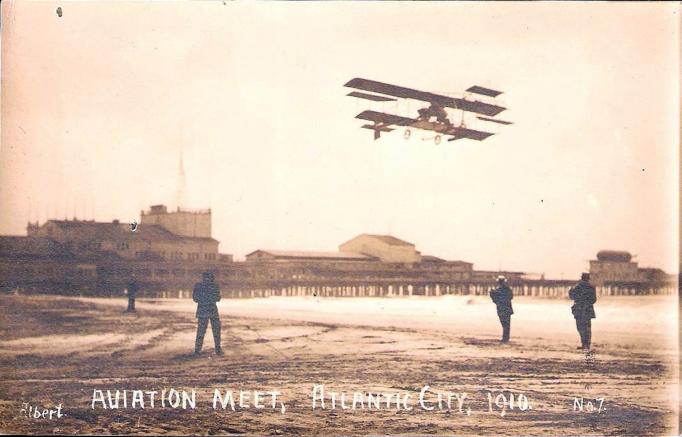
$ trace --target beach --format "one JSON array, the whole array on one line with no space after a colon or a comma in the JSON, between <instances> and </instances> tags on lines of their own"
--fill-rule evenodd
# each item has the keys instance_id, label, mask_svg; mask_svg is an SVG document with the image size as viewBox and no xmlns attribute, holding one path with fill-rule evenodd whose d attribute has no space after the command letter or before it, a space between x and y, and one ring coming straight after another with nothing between
<instances>
[{"instance_id":1,"label":"beach","mask_svg":"<svg viewBox=\"0 0 682 437\"><path fill-rule=\"evenodd\" d=\"M223 300L219 302L224 356L214 355L210 328L207 333L202 356L192 357L196 329L195 304L189 299L138 299L136 314L125 313L126 299L5 294L0 299L3 317L0 323L0 421L3 432L58 434L87 433L134 434L269 434L300 435L431 434L660 435L674 433L677 420L677 297L668 296L601 297L595 306L597 317L593 322L593 351L590 356L575 348L580 344L568 300L515 297L510 344L499 344L501 328L493 305L486 296L455 296L395 298L345 298L287 297ZM21 409L49 409L61 405L62 418L35 418ZM195 395L195 406L175 406L170 391ZM114 409L109 399L118 390L122 402ZM325 408L320 407L320 387L324 387ZM152 408L149 392L155 392L156 402ZM235 406L224 399L230 391ZM216 389L220 394L218 405L214 404Z\"/></svg>"}]
</instances>

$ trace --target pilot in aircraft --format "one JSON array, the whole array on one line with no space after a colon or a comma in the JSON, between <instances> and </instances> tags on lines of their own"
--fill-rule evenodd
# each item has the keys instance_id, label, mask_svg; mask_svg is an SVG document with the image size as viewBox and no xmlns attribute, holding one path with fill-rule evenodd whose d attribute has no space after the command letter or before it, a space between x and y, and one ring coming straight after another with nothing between
<instances>
[{"instance_id":1,"label":"pilot in aircraft","mask_svg":"<svg viewBox=\"0 0 682 437\"><path fill-rule=\"evenodd\" d=\"M513 291L508 285L504 276L497 276L498 286L496 289L490 291L490 296L493 302L496 304L498 317L503 328L503 335L501 341L503 343L509 342L510 334L510 323L513 312L511 301L513 298Z\"/></svg>"},{"instance_id":2,"label":"pilot in aircraft","mask_svg":"<svg viewBox=\"0 0 682 437\"><path fill-rule=\"evenodd\" d=\"M221 344L221 325L216 302L220 301L221 297L220 291L218 286L214 280L214 273L207 271L202 274L202 281L196 284L193 291L193 299L197 304L196 316L198 320L198 325L195 344L195 355L199 355L201 352L204 338L209 321L210 321L213 335L216 355L223 355Z\"/></svg>"},{"instance_id":3,"label":"pilot in aircraft","mask_svg":"<svg viewBox=\"0 0 682 437\"><path fill-rule=\"evenodd\" d=\"M438 105L431 103L429 107L419 109L418 111L420 119L428 121L433 117L436 117L436 120L440 123L450 124L450 119L449 121L448 115L444 108Z\"/></svg>"}]
</instances>

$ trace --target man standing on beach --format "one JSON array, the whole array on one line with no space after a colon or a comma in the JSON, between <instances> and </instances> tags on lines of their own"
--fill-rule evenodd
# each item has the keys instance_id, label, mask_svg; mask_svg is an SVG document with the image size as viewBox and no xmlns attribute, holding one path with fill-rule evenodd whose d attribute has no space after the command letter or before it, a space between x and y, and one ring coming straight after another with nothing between
<instances>
[{"instance_id":1,"label":"man standing on beach","mask_svg":"<svg viewBox=\"0 0 682 437\"><path fill-rule=\"evenodd\" d=\"M577 285L569 291L569 297L575 302L571 308L576 322L577 329L580 335L582 345L577 349L582 349L589 350L591 345L591 319L596 318L595 312L593 306L596 301L596 289L589 283L590 277L589 273L582 273L581 279Z\"/></svg>"},{"instance_id":2,"label":"man standing on beach","mask_svg":"<svg viewBox=\"0 0 682 437\"><path fill-rule=\"evenodd\" d=\"M498 317L503 328L503 335L501 341L503 343L509 342L510 334L510 323L513 312L511 301L513 298L513 291L508 285L504 276L497 276L498 286L496 289L490 291L490 296L493 302L496 304Z\"/></svg>"},{"instance_id":3,"label":"man standing on beach","mask_svg":"<svg viewBox=\"0 0 682 437\"><path fill-rule=\"evenodd\" d=\"M221 297L219 287L214 281L214 277L213 273L207 271L202 274L202 281L196 284L193 291L193 299L197 304L197 310L196 315L198 322L194 354L198 356L201 352L205 333L210 320L213 335L216 355L223 355L221 344L221 326L216 302L220 301Z\"/></svg>"},{"instance_id":4,"label":"man standing on beach","mask_svg":"<svg viewBox=\"0 0 682 437\"><path fill-rule=\"evenodd\" d=\"M135 302L136 296L139 290L139 287L137 283L134 275L132 275L130 280L127 286L127 290L128 302L127 312L135 312Z\"/></svg>"}]
</instances>

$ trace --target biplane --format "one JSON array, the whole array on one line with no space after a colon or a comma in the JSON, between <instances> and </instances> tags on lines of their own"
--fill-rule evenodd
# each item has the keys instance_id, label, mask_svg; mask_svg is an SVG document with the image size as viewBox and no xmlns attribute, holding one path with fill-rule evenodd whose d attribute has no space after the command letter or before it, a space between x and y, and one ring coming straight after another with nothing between
<instances>
[{"instance_id":1,"label":"biplane","mask_svg":"<svg viewBox=\"0 0 682 437\"><path fill-rule=\"evenodd\" d=\"M482 121L504 125L512 124L511 122L493 118L507 108L495 104L471 99L470 94L476 94L495 99L503 92L475 85L467 89L464 98L459 98L442 95L360 78L354 78L344 85L348 87L356 89L346 95L376 102L392 102L398 99L410 99L424 102L429 105L418 109L418 115L414 118L370 110L365 110L355 117L373 123L365 124L361 128L373 130L375 140L380 138L382 132L391 132L397 127L405 127L404 136L407 140L411 134L411 129L418 129L435 132L434 142L439 145L442 136L449 136L448 141L466 138L481 141L494 134L494 133L467 128L464 122L464 112L474 113ZM456 123L451 120L446 108L462 111L462 117L460 122Z\"/></svg>"}]
</instances>

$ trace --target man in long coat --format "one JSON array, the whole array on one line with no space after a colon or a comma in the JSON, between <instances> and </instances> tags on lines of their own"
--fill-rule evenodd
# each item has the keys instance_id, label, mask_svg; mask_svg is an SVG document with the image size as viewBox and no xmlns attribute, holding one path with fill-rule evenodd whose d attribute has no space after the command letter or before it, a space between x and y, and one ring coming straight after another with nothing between
<instances>
[{"instance_id":1,"label":"man in long coat","mask_svg":"<svg viewBox=\"0 0 682 437\"><path fill-rule=\"evenodd\" d=\"M576 321L576 326L581 338L581 346L577 349L585 349L589 350L591 346L591 319L596 318L596 316L593 305L596 303L596 288L589 283L590 277L589 273L583 273L580 280L576 286L569 291L569 297L575 302L571 308L573 315Z\"/></svg>"},{"instance_id":2,"label":"man in long coat","mask_svg":"<svg viewBox=\"0 0 682 437\"><path fill-rule=\"evenodd\" d=\"M510 336L510 328L511 316L513 312L511 301L513 298L513 291L508 285L504 276L498 276L498 287L490 291L490 296L493 302L496 304L498 317L503 328L503 333L501 341L503 343L508 343Z\"/></svg>"},{"instance_id":3,"label":"man in long coat","mask_svg":"<svg viewBox=\"0 0 682 437\"><path fill-rule=\"evenodd\" d=\"M198 320L198 325L195 344L195 355L200 355L204 338L209 321L210 320L214 341L216 355L223 355L221 344L221 325L216 302L220 301L221 297L219 287L214 281L214 276L212 272L204 272L202 275L202 281L196 284L193 291L193 299L197 304L196 316Z\"/></svg>"},{"instance_id":4,"label":"man in long coat","mask_svg":"<svg viewBox=\"0 0 682 437\"><path fill-rule=\"evenodd\" d=\"M135 276L132 276L126 288L127 292L128 302L127 312L135 312L135 301L137 294L139 290L139 286L137 283Z\"/></svg>"}]
</instances>

